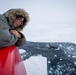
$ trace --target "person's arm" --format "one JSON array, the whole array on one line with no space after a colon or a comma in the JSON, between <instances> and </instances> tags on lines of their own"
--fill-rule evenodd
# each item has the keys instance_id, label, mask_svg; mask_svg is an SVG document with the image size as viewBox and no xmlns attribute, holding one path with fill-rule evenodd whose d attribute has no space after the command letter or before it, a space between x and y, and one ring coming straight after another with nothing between
<instances>
[{"instance_id":1,"label":"person's arm","mask_svg":"<svg viewBox=\"0 0 76 75\"><path fill-rule=\"evenodd\" d=\"M10 33L8 29L2 28L0 26L0 48L9 46L13 45L18 41L18 37L17 36Z\"/></svg>"},{"instance_id":2,"label":"person's arm","mask_svg":"<svg viewBox=\"0 0 76 75\"><path fill-rule=\"evenodd\" d=\"M10 33L16 35L18 38L22 38L21 34L16 30L10 30Z\"/></svg>"},{"instance_id":3,"label":"person's arm","mask_svg":"<svg viewBox=\"0 0 76 75\"><path fill-rule=\"evenodd\" d=\"M18 46L23 46L21 45L25 44L26 40L23 34L22 33L15 30L10 30L10 31L12 34L17 36L18 38L18 40L15 45Z\"/></svg>"}]
</instances>

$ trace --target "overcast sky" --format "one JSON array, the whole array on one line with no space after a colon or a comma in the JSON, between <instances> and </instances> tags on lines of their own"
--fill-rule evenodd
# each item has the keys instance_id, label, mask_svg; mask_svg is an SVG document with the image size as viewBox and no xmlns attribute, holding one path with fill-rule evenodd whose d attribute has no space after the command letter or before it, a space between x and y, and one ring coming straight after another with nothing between
<instances>
[{"instance_id":1,"label":"overcast sky","mask_svg":"<svg viewBox=\"0 0 76 75\"><path fill-rule=\"evenodd\" d=\"M76 43L76 0L9 0L3 1L4 0L0 1L0 13L3 13L8 10L12 8L22 8L26 10L29 14L30 18L30 22L27 25L22 32L23 32L26 37L27 40L30 41L35 41L39 42L37 41L48 42L71 42Z\"/></svg>"}]
</instances>

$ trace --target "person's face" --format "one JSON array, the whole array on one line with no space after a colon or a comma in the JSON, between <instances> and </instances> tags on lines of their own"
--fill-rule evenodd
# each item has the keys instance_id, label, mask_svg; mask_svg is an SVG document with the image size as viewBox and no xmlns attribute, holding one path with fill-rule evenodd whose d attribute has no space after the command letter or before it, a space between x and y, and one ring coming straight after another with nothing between
<instances>
[{"instance_id":1,"label":"person's face","mask_svg":"<svg viewBox=\"0 0 76 75\"><path fill-rule=\"evenodd\" d=\"M19 18L15 20L13 25L15 26L13 27L17 27L23 24L24 18Z\"/></svg>"}]
</instances>

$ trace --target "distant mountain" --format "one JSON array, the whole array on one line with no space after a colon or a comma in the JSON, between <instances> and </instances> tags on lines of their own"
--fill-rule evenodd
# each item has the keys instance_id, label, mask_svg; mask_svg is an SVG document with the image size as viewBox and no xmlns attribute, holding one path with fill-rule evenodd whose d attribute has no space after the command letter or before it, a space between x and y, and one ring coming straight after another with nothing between
<instances>
[{"instance_id":1,"label":"distant mountain","mask_svg":"<svg viewBox=\"0 0 76 75\"><path fill-rule=\"evenodd\" d=\"M23 50L27 51L20 55L25 55L24 60L30 57L35 55L39 55L39 54L45 57L47 57L47 62L48 68L47 66L48 74L49 75L76 75L76 44L68 42L58 42L54 43L48 42L33 42L27 41L25 45L21 46L20 49L25 49Z\"/></svg>"}]
</instances>

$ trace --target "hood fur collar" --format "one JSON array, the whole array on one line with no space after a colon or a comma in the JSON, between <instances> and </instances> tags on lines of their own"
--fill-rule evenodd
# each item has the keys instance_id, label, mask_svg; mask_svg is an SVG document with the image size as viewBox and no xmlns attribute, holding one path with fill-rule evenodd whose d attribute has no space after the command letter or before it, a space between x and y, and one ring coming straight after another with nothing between
<instances>
[{"instance_id":1,"label":"hood fur collar","mask_svg":"<svg viewBox=\"0 0 76 75\"><path fill-rule=\"evenodd\" d=\"M16 28L16 29L20 31L21 30L22 30L29 20L29 16L27 12L23 9L17 8L19 9L11 9L7 11L4 13L3 14L7 19L10 25L13 26L13 22L15 21L16 17L16 16L20 15L24 17L25 21L24 21L23 25L20 26Z\"/></svg>"}]
</instances>

